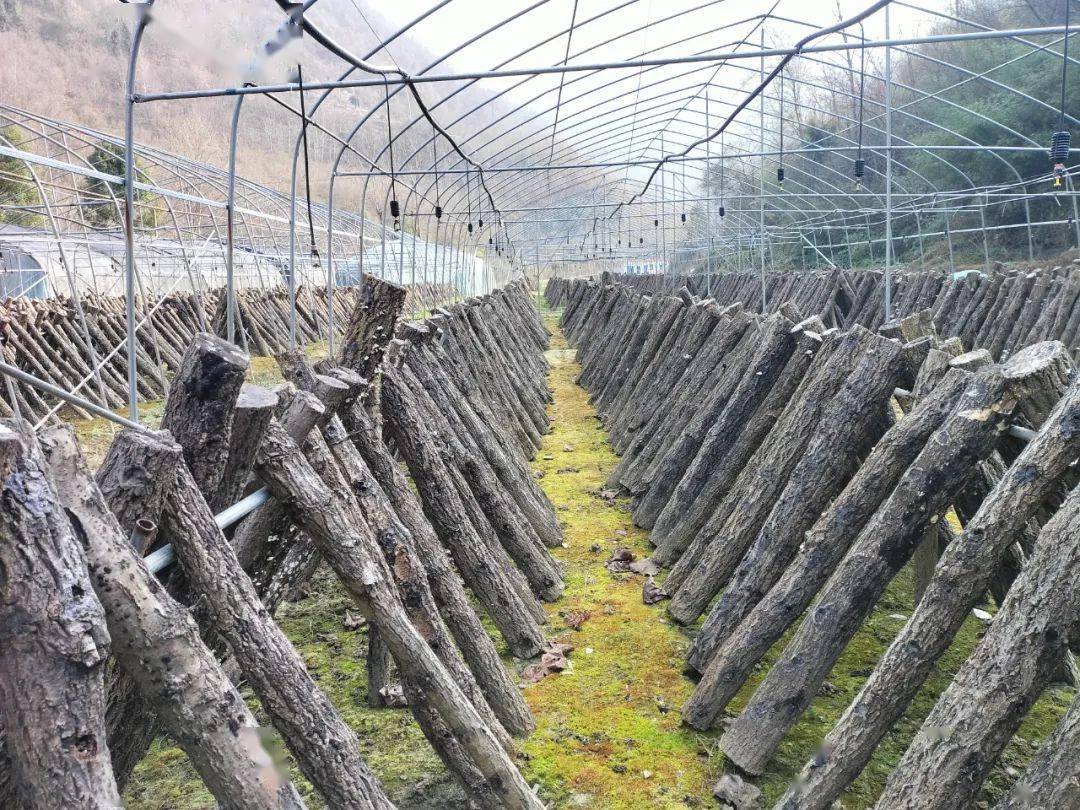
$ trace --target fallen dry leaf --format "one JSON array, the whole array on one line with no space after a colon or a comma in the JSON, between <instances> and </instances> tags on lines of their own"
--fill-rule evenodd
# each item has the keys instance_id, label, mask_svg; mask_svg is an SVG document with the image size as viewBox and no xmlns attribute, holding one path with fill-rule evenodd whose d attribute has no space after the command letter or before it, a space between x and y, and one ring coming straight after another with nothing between
<instances>
[{"instance_id":1,"label":"fallen dry leaf","mask_svg":"<svg viewBox=\"0 0 1080 810\"><path fill-rule=\"evenodd\" d=\"M567 615L565 619L567 626L576 631L580 631L581 626L592 616L591 612L583 609L578 611L573 611Z\"/></svg>"},{"instance_id":2,"label":"fallen dry leaf","mask_svg":"<svg viewBox=\"0 0 1080 810\"><path fill-rule=\"evenodd\" d=\"M644 583L642 595L643 603L647 605L655 604L671 597L662 589L656 585L652 576L649 576Z\"/></svg>"},{"instance_id":3,"label":"fallen dry leaf","mask_svg":"<svg viewBox=\"0 0 1080 810\"><path fill-rule=\"evenodd\" d=\"M545 649L539 660L524 667L521 676L524 683L535 683L552 674L566 670L570 665L568 658L569 654L574 648L572 644L550 641L545 644Z\"/></svg>"},{"instance_id":4,"label":"fallen dry leaf","mask_svg":"<svg viewBox=\"0 0 1080 810\"><path fill-rule=\"evenodd\" d=\"M614 573L625 573L630 571L630 564L635 558L633 552L626 548L622 547L617 547L613 550L611 558L605 564L605 568Z\"/></svg>"},{"instance_id":5,"label":"fallen dry leaf","mask_svg":"<svg viewBox=\"0 0 1080 810\"><path fill-rule=\"evenodd\" d=\"M647 576L654 576L659 573L659 567L649 558L644 558L633 562L629 566L629 570L635 573Z\"/></svg>"}]
</instances>

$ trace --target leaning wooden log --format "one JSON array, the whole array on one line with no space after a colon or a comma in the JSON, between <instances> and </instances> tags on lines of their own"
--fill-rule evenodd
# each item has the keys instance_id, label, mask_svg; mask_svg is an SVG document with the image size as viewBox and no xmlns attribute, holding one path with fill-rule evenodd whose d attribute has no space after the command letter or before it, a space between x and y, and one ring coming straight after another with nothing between
<instances>
[{"instance_id":1,"label":"leaning wooden log","mask_svg":"<svg viewBox=\"0 0 1080 810\"><path fill-rule=\"evenodd\" d=\"M861 771L888 730L901 717L966 618L990 584L1000 558L1057 483L1080 449L1080 383L1074 384L1037 434L985 499L960 536L947 546L923 597L850 706L826 738L823 748L829 754L807 766L799 783L785 794L786 808L826 808Z\"/></svg>"},{"instance_id":2,"label":"leaning wooden log","mask_svg":"<svg viewBox=\"0 0 1080 810\"><path fill-rule=\"evenodd\" d=\"M336 415L322 428L327 440L312 432L303 444L306 457L322 478L334 491L351 491L390 567L397 575L403 603L410 618L494 732L499 735L505 734L471 672L458 656L436 607L425 566L417 549L416 540L395 513L386 494L347 433L340 419ZM372 626L368 650L369 704L377 706L383 705L382 696L373 697L387 682L390 668L389 653L376 628ZM316 386L320 378L301 353L288 353L278 358L285 376L300 385ZM334 378L354 387L364 382L356 373L344 368L324 364L321 368ZM365 424L370 425L366 412L353 401L345 405L354 408ZM511 712L515 730L521 730L520 715ZM396 565L402 560L408 565Z\"/></svg>"},{"instance_id":3,"label":"leaning wooden log","mask_svg":"<svg viewBox=\"0 0 1080 810\"><path fill-rule=\"evenodd\" d=\"M747 347L745 362L740 362L741 358L734 358L725 377L718 381L713 392L657 465L655 473L651 474L647 493L634 511L635 522L648 528L653 526L671 499L675 497L675 503L689 506L705 483L701 475L687 479L683 472L689 469L712 425L723 412L737 408L741 414L756 406L781 371L794 350L797 336L792 331L795 324L779 313L768 318L753 348ZM673 506L665 517L672 516Z\"/></svg>"},{"instance_id":4,"label":"leaning wooden log","mask_svg":"<svg viewBox=\"0 0 1080 810\"><path fill-rule=\"evenodd\" d=\"M319 546L322 553L369 622L376 625L395 659L404 680L424 686L424 695L483 777L496 805L485 794L472 797L485 806L538 809L542 807L488 727L408 619L393 587L392 575L370 537L365 535L365 525L358 509L349 509L349 499L336 496L327 488L280 426L272 424L259 451L257 473L277 496L290 505L305 530Z\"/></svg>"},{"instance_id":5,"label":"leaning wooden log","mask_svg":"<svg viewBox=\"0 0 1080 810\"><path fill-rule=\"evenodd\" d=\"M389 432L403 456L422 499L424 510L462 575L500 631L513 654L526 659L535 655L542 649L543 638L529 594L523 594L512 578L517 574L510 559L497 543L485 538L473 521L456 483L427 427L410 407L408 390L390 375L384 378L384 415Z\"/></svg>"},{"instance_id":6,"label":"leaning wooden log","mask_svg":"<svg viewBox=\"0 0 1080 810\"><path fill-rule=\"evenodd\" d=\"M243 674L307 778L332 807L369 808L392 807L359 753L357 738L310 676L298 652L263 607L250 580L243 572L232 548L214 521L214 516L186 467L179 466L163 519L169 530L179 562L191 587L198 593L213 621L213 631L224 637Z\"/></svg>"},{"instance_id":7,"label":"leaning wooden log","mask_svg":"<svg viewBox=\"0 0 1080 810\"><path fill-rule=\"evenodd\" d=\"M322 436L313 434L303 446L305 457L327 485L334 491L348 490L353 493L356 504L393 574L406 614L488 726L506 748L513 748L510 739L490 707L471 672L458 654L436 605L425 570L411 535L393 512L385 496L353 444L346 439L331 446ZM381 634L377 627L372 627L381 639Z\"/></svg>"},{"instance_id":8,"label":"leaning wooden log","mask_svg":"<svg viewBox=\"0 0 1080 810\"><path fill-rule=\"evenodd\" d=\"M963 807L973 802L994 762L1048 682L1055 663L1066 653L1069 635L1080 614L1080 596L1075 587L1075 574L1080 564L1080 543L1076 543L1076 527L1080 522L1080 488L1076 489L1042 530L1034 552L982 640L935 705L920 730L888 780L878 808L920 807L928 810Z\"/></svg>"},{"instance_id":9,"label":"leaning wooden log","mask_svg":"<svg viewBox=\"0 0 1080 810\"><path fill-rule=\"evenodd\" d=\"M901 369L900 348L895 342L877 339L865 351L843 385L827 405L817 426L752 544L736 568L694 643L694 649L716 649L716 638L725 639L776 582L796 554L806 531L852 477L860 463L884 432L883 412L887 407ZM783 420L776 425L786 440L790 437L789 425ZM688 661L706 666L691 652Z\"/></svg>"},{"instance_id":10,"label":"leaning wooden log","mask_svg":"<svg viewBox=\"0 0 1080 810\"><path fill-rule=\"evenodd\" d=\"M336 434L338 427L331 421L327 435L331 444L350 436L397 515L414 539L441 613L466 661L503 726L512 734L523 735L532 731L534 723L520 691L510 679L490 637L475 612L446 551L424 513L420 502L365 411L355 403L344 415L346 433Z\"/></svg>"},{"instance_id":11,"label":"leaning wooden log","mask_svg":"<svg viewBox=\"0 0 1080 810\"><path fill-rule=\"evenodd\" d=\"M105 703L102 677L110 643L104 612L90 582L85 554L51 485L40 449L29 423L8 419L0 424L0 470L3 483L0 531L4 539L0 546L0 708L0 723L5 731L4 751L11 764L10 782L0 786L4 806L22 806L31 810L53 810L60 807L113 809L122 805L111 768L104 721Z\"/></svg>"},{"instance_id":12,"label":"leaning wooden log","mask_svg":"<svg viewBox=\"0 0 1080 810\"><path fill-rule=\"evenodd\" d=\"M213 796L225 807L298 808L303 806L293 786L271 767L272 757L262 746L257 722L213 654L203 642L192 616L159 585L127 538L102 496L82 457L73 428L66 426L45 430L40 437L52 481L86 553L91 582L105 612L117 662L135 682L144 701L162 720L167 731L186 753ZM160 454L166 459L178 459L179 448L163 441Z\"/></svg>"},{"instance_id":13,"label":"leaning wooden log","mask_svg":"<svg viewBox=\"0 0 1080 810\"><path fill-rule=\"evenodd\" d=\"M991 367L975 376L955 410L930 440L854 544L781 656L739 717L722 737L721 746L730 760L749 773L761 773L787 731L805 711L833 665L889 581L910 558L925 526L939 518L966 480L974 464L989 455L1003 429L1001 420L1011 412L1013 404L1003 373Z\"/></svg>"},{"instance_id":14,"label":"leaning wooden log","mask_svg":"<svg viewBox=\"0 0 1080 810\"><path fill-rule=\"evenodd\" d=\"M97 486L124 534L133 533L139 520L158 521L177 466L183 463L181 449L168 434L155 435L142 431L124 430L115 437L95 476ZM107 709L106 720L114 773L119 787L123 791L132 772L160 731L160 725L151 706L145 701L135 680L123 668L113 667L106 674Z\"/></svg>"},{"instance_id":15,"label":"leaning wooden log","mask_svg":"<svg viewBox=\"0 0 1080 810\"><path fill-rule=\"evenodd\" d=\"M427 345L409 355L409 360L420 376L423 372L419 365L421 361L425 363L433 381L441 387L446 397L458 413L490 464L546 546L553 547L560 545L563 539L562 529L550 502L523 460L519 462L511 438L499 428L497 420L474 380L463 373L447 352L433 345ZM442 371L445 376L435 372Z\"/></svg>"},{"instance_id":16,"label":"leaning wooden log","mask_svg":"<svg viewBox=\"0 0 1080 810\"><path fill-rule=\"evenodd\" d=\"M554 601L563 593L564 585L557 564L520 512L466 430L457 433L407 366L398 371L402 383L411 387L412 407L437 432L468 485L474 498L506 551L526 578L535 595L547 601Z\"/></svg>"},{"instance_id":17,"label":"leaning wooden log","mask_svg":"<svg viewBox=\"0 0 1080 810\"><path fill-rule=\"evenodd\" d=\"M234 406L250 361L236 346L208 333L199 333L189 346L167 401L162 421L162 429L169 430L183 449L186 461L201 491L209 498L219 488L229 453L229 442Z\"/></svg>"},{"instance_id":18,"label":"leaning wooden log","mask_svg":"<svg viewBox=\"0 0 1080 810\"><path fill-rule=\"evenodd\" d=\"M797 556L778 581L727 639L715 637L716 650L703 647L695 651L698 661L709 663L690 700L683 707L683 720L699 730L712 727L725 706L734 697L760 659L802 613L833 572L849 548L934 433L953 409L967 384L969 375L956 369L948 374L923 401L887 432L831 507L815 522Z\"/></svg>"},{"instance_id":19,"label":"leaning wooden log","mask_svg":"<svg viewBox=\"0 0 1080 810\"><path fill-rule=\"evenodd\" d=\"M288 521L280 503L273 500L257 508L235 527L231 541L244 570L251 570L265 559L267 546L271 539L284 529ZM295 440L301 440L318 424L330 416L324 403L312 392L298 390L289 383L277 391L279 398L279 418L281 423Z\"/></svg>"},{"instance_id":20,"label":"leaning wooden log","mask_svg":"<svg viewBox=\"0 0 1080 810\"><path fill-rule=\"evenodd\" d=\"M760 335L760 326L752 316L739 309L714 330L714 337L707 342L700 359L691 366L680 381L675 398L668 409L658 408L657 412L626 447L622 458L607 479L607 486L614 488L623 486L632 491L643 491L679 438L721 382L735 384L737 379L730 367L744 364L748 348Z\"/></svg>"},{"instance_id":21,"label":"leaning wooden log","mask_svg":"<svg viewBox=\"0 0 1080 810\"><path fill-rule=\"evenodd\" d=\"M365 274L353 309L343 334L339 351L339 362L371 382L376 382L376 373L381 364L386 347L394 335L394 329L406 300L406 288ZM377 405L377 387L370 395L374 398L372 405Z\"/></svg>"},{"instance_id":22,"label":"leaning wooden log","mask_svg":"<svg viewBox=\"0 0 1080 810\"><path fill-rule=\"evenodd\" d=\"M710 545L699 556L700 563L677 580L680 584L667 608L670 615L682 624L696 619L718 591L728 580L764 523L819 424L826 405L835 411L848 407L849 418L833 424L837 446L844 447L843 433L855 421L850 414L859 407L856 402L839 403L831 401L854 370L860 371L851 385L865 396L864 408L871 419L864 426L876 421L896 382L900 346L874 335L861 327L855 327L820 352L773 429L759 447L721 505L700 533ZM682 570L690 558L681 561L672 572L673 577ZM823 454L820 449L814 456L820 458Z\"/></svg>"},{"instance_id":23,"label":"leaning wooden log","mask_svg":"<svg viewBox=\"0 0 1080 810\"><path fill-rule=\"evenodd\" d=\"M660 560L669 565L686 546L687 531L676 532L680 514L688 518L687 523L703 525L708 515L695 502L708 486L713 472L736 442L723 440L748 424L761 404L776 387L790 394L799 378L782 378L794 353L801 348L804 352L795 365L802 363L815 340L807 335L821 322L793 325L778 314L766 324L756 353L735 387L724 399L723 407L706 431L679 480L668 483L669 472L685 454L669 454L661 466L649 492L635 511L635 519L646 521L641 525L654 525Z\"/></svg>"},{"instance_id":24,"label":"leaning wooden log","mask_svg":"<svg viewBox=\"0 0 1080 810\"><path fill-rule=\"evenodd\" d=\"M209 501L213 509L220 511L237 502L242 496L253 466L255 454L262 436L278 404L278 397L276 393L260 386L245 383L241 388L235 402L229 434L229 444L226 462L221 474L221 483Z\"/></svg>"},{"instance_id":25,"label":"leaning wooden log","mask_svg":"<svg viewBox=\"0 0 1080 810\"><path fill-rule=\"evenodd\" d=\"M1051 735L1040 747L1028 768L1016 782L1003 800L996 806L996 810L1037 810L1041 808L1068 808L1080 806L1080 696L1076 696Z\"/></svg>"}]
</instances>

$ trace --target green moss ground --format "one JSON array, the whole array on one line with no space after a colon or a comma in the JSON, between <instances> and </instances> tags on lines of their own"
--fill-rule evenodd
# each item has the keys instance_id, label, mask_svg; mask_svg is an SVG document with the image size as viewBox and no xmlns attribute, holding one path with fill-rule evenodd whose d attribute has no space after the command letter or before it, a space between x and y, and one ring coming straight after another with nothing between
<instances>
[{"instance_id":1,"label":"green moss ground","mask_svg":"<svg viewBox=\"0 0 1080 810\"><path fill-rule=\"evenodd\" d=\"M571 670L526 687L524 693L537 719L537 730L522 746L522 770L552 807L659 808L711 806L710 787L726 766L713 734L699 734L680 725L678 709L693 687L680 672L689 634L666 621L663 605L648 607L641 603L642 577L610 574L603 566L615 545L627 546L643 557L650 551L646 533L632 525L626 501L604 499L599 493L616 458L585 392L573 382L579 369L550 312L545 317L554 334L550 352L553 429L533 464L566 529L566 547L555 552L566 565L567 594L549 607L549 636L574 643ZM282 607L278 618L321 686L359 735L364 755L401 808L456 808L455 792L408 711L366 708L365 630L348 630L343 622L350 603L332 578L322 571L306 599ZM827 688L785 740L768 773L755 781L769 800L778 797L844 709L912 608L910 580L906 571L899 576L832 671ZM888 736L868 768L843 799L846 808L869 807L933 701L977 641L983 626L971 618L904 721ZM144 810L192 810L214 806L181 750L160 739L138 768L125 796L129 807ZM1072 694L1054 688L1037 703L989 781L986 799L992 799L1008 786L1065 709ZM764 663L730 708L737 712L767 671ZM274 383L274 366L255 361L252 379ZM583 609L591 614L578 632L568 628L566 615ZM324 805L295 771L293 776L312 808ZM770 652L766 664L774 660L786 639Z\"/></svg>"}]
</instances>

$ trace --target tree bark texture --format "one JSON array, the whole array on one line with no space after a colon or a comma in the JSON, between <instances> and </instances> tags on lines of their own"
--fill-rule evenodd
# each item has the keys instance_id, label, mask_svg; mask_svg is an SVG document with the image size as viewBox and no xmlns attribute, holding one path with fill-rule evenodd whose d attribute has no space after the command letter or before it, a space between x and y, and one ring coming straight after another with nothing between
<instances>
[{"instance_id":1,"label":"tree bark texture","mask_svg":"<svg viewBox=\"0 0 1080 810\"><path fill-rule=\"evenodd\" d=\"M180 464L163 520L168 524L178 558L191 587L200 594L212 619L214 631L224 637L244 676L297 761L299 768L332 807L367 808L392 807L359 753L356 737L309 675L300 656L261 603L249 578L244 574L231 546L215 523L213 515L186 467Z\"/></svg>"},{"instance_id":2,"label":"tree bark texture","mask_svg":"<svg viewBox=\"0 0 1080 810\"><path fill-rule=\"evenodd\" d=\"M906 417L889 429L835 501L807 533L796 557L776 583L726 639L714 633L708 640L715 648L702 645L693 651L696 661L707 664L690 700L683 707L684 721L698 729L710 728L771 646L794 624L835 570L853 543L928 441L954 409L969 380L969 374L954 369Z\"/></svg>"},{"instance_id":3,"label":"tree bark texture","mask_svg":"<svg viewBox=\"0 0 1080 810\"><path fill-rule=\"evenodd\" d=\"M51 485L42 454L29 422L5 419L0 424L0 648L0 723L4 730L4 754L10 762L10 784L0 787L7 805L17 801L30 810L59 808L116 808L121 799L111 769L104 718L105 708L103 676L110 643L104 612L90 582L85 554Z\"/></svg>"},{"instance_id":4,"label":"tree bark texture","mask_svg":"<svg viewBox=\"0 0 1080 810\"><path fill-rule=\"evenodd\" d=\"M305 530L320 547L322 553L369 622L377 626L406 682L418 684L420 697L427 700L483 777L486 790L471 795L482 806L539 809L540 805L496 738L433 652L408 619L393 585L393 577L351 498L336 496L329 490L284 431L272 424L258 455L257 473L279 498L288 503ZM477 788L464 778L465 785Z\"/></svg>"},{"instance_id":5,"label":"tree bark texture","mask_svg":"<svg viewBox=\"0 0 1080 810\"><path fill-rule=\"evenodd\" d=\"M160 586L129 542L101 494L82 457L72 427L66 426L45 430L40 437L51 479L87 556L91 583L103 606L112 639L112 651L120 665L135 683L142 698L163 721L165 728L185 752L215 798L225 808L302 808L294 787L276 773L260 740L258 724L212 652L206 647L189 612ZM158 447L161 458L181 464L178 446L162 441Z\"/></svg>"},{"instance_id":6,"label":"tree bark texture","mask_svg":"<svg viewBox=\"0 0 1080 810\"><path fill-rule=\"evenodd\" d=\"M946 549L920 602L824 743L829 757L806 768L801 784L791 789L785 798L787 808L825 808L857 777L888 730L900 719L969 613L987 589L1003 555L1080 451L1080 383L1072 385L1035 437L997 483L963 531Z\"/></svg>"},{"instance_id":7,"label":"tree bark texture","mask_svg":"<svg viewBox=\"0 0 1080 810\"><path fill-rule=\"evenodd\" d=\"M786 733L811 703L833 664L891 579L910 558L925 526L939 518L967 478L973 465L990 454L1002 429L1001 419L1011 413L1013 404L1002 372L988 368L974 377L955 409L904 474L890 496L866 526L790 642L735 723L725 733L720 743L727 757L749 773L761 773Z\"/></svg>"}]
</instances>

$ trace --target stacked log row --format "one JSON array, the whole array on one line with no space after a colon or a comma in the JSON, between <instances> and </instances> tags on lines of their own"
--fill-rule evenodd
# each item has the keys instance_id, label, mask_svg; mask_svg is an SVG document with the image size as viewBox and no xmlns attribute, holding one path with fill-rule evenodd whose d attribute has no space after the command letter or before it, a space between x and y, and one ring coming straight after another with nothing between
<instances>
[{"instance_id":1,"label":"stacked log row","mask_svg":"<svg viewBox=\"0 0 1080 810\"><path fill-rule=\"evenodd\" d=\"M512 736L531 732L533 719L464 590L459 571L517 654L532 655L543 647L538 598L554 598L561 588L560 574L546 548L561 541L554 513L528 474L525 421L541 433L545 334L522 289L515 287L444 310L421 325L398 326L406 290L369 277L344 325L341 356L313 367L300 350L277 357L287 382L272 392L244 384L248 355L209 333L197 333L180 358L160 431L126 430L118 435L96 477L88 472L70 427L51 428L37 436L21 419L0 423L0 458L4 467L2 567L18 575L0 580L0 753L0 807L115 807L132 769L157 733L168 732L185 751L216 800L224 807L303 808L303 801L263 747L264 738L220 661L228 654L305 775L329 807L388 808L392 805L359 754L357 740L272 618L275 606L310 577L321 560L337 577L371 627L370 647L382 649L424 734L477 807L541 808L511 760ZM213 511L262 484L270 498L236 525L222 530ZM141 556L171 552L178 564L154 577ZM415 476L415 493L382 435L385 430Z\"/></svg>"},{"instance_id":2,"label":"stacked log row","mask_svg":"<svg viewBox=\"0 0 1080 810\"><path fill-rule=\"evenodd\" d=\"M897 320L925 310L942 337L959 337L967 349L987 349L993 359L1004 359L1026 346L1045 340L1059 340L1075 352L1080 350L1080 264L1074 263L1041 269L1012 268L996 264L990 272L951 274L933 270L896 272L893 276L891 294L893 315ZM648 276L605 274L608 281L616 281L646 294L673 294L681 287L726 306L739 301L752 311L776 312L784 302L795 304L806 316L819 315L827 325L848 328L858 325L877 331L884 323L885 278L880 270L831 270L765 275L765 305L762 311L762 287L760 274L727 273L714 276L708 283L703 276L652 275ZM547 297L552 306L563 306L572 282L555 278L548 284Z\"/></svg>"},{"instance_id":3,"label":"stacked log row","mask_svg":"<svg viewBox=\"0 0 1080 810\"><path fill-rule=\"evenodd\" d=\"M653 562L670 569L662 584L671 618L684 625L706 617L689 650L687 665L702 675L683 711L683 722L702 730L712 728L773 645L798 622L798 629L719 743L729 761L750 774L762 774L784 738L817 696L830 670L898 572L923 548L930 554L916 611L781 805L786 808L828 808L860 773L885 735L898 722L975 605L992 592L1001 608L990 631L944 693L889 781L878 807L965 807L974 801L997 756L1046 685L1070 663L1069 641L1080 617L1080 601L1071 585L1080 569L1074 522L1080 497L1074 465L1080 451L1080 385L1070 353L1060 341L1040 341L1015 352L999 366L985 349L961 355L958 340L942 338L925 308L873 332L862 326L826 329L816 299L791 293L812 307L810 319L791 301L782 301L767 316L697 298L687 289L648 295L619 284L582 281L557 286L550 297L563 305L562 325L582 364L581 377L622 456L607 485L630 492L635 522L652 530ZM1051 796L1046 774L1069 770L1059 755L1048 754L1035 764L1029 782ZM1075 747L1075 719L1063 719L1061 745ZM954 538L943 516L954 508L965 530ZM1006 435L1009 425L1027 428L1026 446ZM900 392L906 412L898 418L894 398Z\"/></svg>"},{"instance_id":4,"label":"stacked log row","mask_svg":"<svg viewBox=\"0 0 1080 810\"><path fill-rule=\"evenodd\" d=\"M3 361L106 408L119 409L126 405L128 396L127 369L126 312L123 298L88 295L77 301L69 298L37 299L8 299L0 308ZM141 400L161 399L167 394L169 377L177 371L185 348L199 330L225 335L224 295L221 289L204 294L173 293L154 299L136 301L138 390ZM284 287L265 290L249 289L237 291L238 342L253 355L274 356L289 347L289 296ZM302 345L327 338L327 296L324 288L302 288L297 291L297 342ZM37 422L59 405L57 398L14 380L11 387L0 388L0 416L15 415ZM426 310L452 299L452 290L439 285L423 284L409 287L405 306L408 313ZM354 305L355 288L341 288L334 293L335 328L340 334ZM77 407L68 406L79 418L90 416Z\"/></svg>"},{"instance_id":5,"label":"stacked log row","mask_svg":"<svg viewBox=\"0 0 1080 810\"><path fill-rule=\"evenodd\" d=\"M554 601L564 589L561 570L548 549L562 543L562 532L551 505L534 480L527 465L548 430L546 364L542 354L548 337L522 288L514 286L481 299L471 299L437 313L426 321L404 325L391 347L394 360L384 372L382 408L387 430L401 453L418 488L425 511L464 578L496 624L513 654L529 658L542 650L544 615L537 600Z\"/></svg>"}]
</instances>

